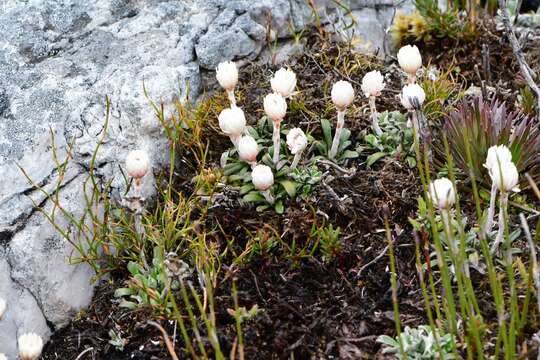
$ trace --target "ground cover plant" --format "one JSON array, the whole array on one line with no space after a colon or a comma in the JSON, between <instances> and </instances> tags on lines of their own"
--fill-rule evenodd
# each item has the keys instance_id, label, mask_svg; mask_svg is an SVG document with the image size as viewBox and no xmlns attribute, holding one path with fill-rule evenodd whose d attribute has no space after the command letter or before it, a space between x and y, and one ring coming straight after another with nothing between
<instances>
[{"instance_id":1,"label":"ground cover plant","mask_svg":"<svg viewBox=\"0 0 540 360\"><path fill-rule=\"evenodd\" d=\"M494 26L479 19L469 26L472 41L443 55L433 51L433 37L456 41L454 32L459 13L446 13L439 23L429 23L434 9L424 2L417 7L428 26L415 47L403 43L395 59L386 63L373 56L357 54L348 44L331 42L319 33L306 33L306 51L284 65L251 64L239 70L233 62L221 63L216 72L219 87L198 103L176 101L173 115L149 98L149 111L153 111L170 143L170 168L155 169L143 150L134 149L120 165L125 173L126 188L121 202L109 196L111 183L99 184L91 166L87 184L87 211L82 218L70 218L57 200L54 212L46 214L53 225L60 214L69 218L80 244L61 227L57 229L76 245L73 261L90 263L100 282L94 303L69 326L58 332L44 350L43 359L90 357L114 359L187 358L247 359L370 358L431 359L531 358L538 354L538 281L536 255L538 200L536 183L538 127L534 106L526 106L523 83L507 74L520 68ZM157 177L157 199L149 203L140 193L141 180L153 171ZM460 57L463 48L486 54L487 61ZM510 54L502 66L494 57L499 49ZM66 169L70 154L56 163L60 173ZM480 82L481 93L467 92L472 84ZM46 193L53 201L58 192Z\"/></svg>"}]
</instances>

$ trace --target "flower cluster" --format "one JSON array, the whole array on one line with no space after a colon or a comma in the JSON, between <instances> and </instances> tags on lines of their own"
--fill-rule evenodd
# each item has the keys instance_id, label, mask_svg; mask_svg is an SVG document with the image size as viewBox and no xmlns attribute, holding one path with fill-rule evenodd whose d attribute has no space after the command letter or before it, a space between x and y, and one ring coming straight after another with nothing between
<instances>
[{"instance_id":1,"label":"flower cluster","mask_svg":"<svg viewBox=\"0 0 540 360\"><path fill-rule=\"evenodd\" d=\"M234 89L238 81L238 71L235 64L230 62L220 64L216 70L216 76L220 85L229 93L230 107L223 110L218 117L219 124L222 132L230 138L236 149L239 159L249 164L252 168L251 175L252 182L256 189L262 193L271 205L275 201L271 193L271 188L274 183L274 174L270 166L263 164L258 164L257 158L260 152L259 145L254 137L249 134L244 113L237 105L234 99ZM272 162L275 168L279 168L281 144L281 125L287 113L287 99L293 96L296 88L296 74L290 69L280 68L270 80L272 92L264 97L263 106L266 116L273 124L272 149ZM287 135L287 145L294 158L290 166L293 170L298 164L304 150L308 144L308 139L304 132L298 128L290 129Z\"/></svg>"},{"instance_id":2,"label":"flower cluster","mask_svg":"<svg viewBox=\"0 0 540 360\"><path fill-rule=\"evenodd\" d=\"M491 197L486 221L483 230L484 235L489 235L492 229L494 216L497 192L500 193L498 225L498 232L492 247L492 252L496 251L504 236L506 221L506 215L508 203L508 196L511 191L518 192L519 173L515 165L512 160L512 154L508 147L504 145L497 145L489 148L484 166L488 169L492 182L492 186ZM449 211L456 202L456 193L454 189L454 184L448 178L441 178L433 181L429 186L429 190L428 194L434 206L440 210L447 227L449 227Z\"/></svg>"},{"instance_id":3,"label":"flower cluster","mask_svg":"<svg viewBox=\"0 0 540 360\"><path fill-rule=\"evenodd\" d=\"M519 173L512 159L512 154L509 148L504 145L497 145L489 148L485 164L484 165L487 169L492 182L490 201L486 223L484 229L484 234L489 234L492 230L497 192L501 193L499 204L500 205L498 231L494 242L492 246L492 252L496 251L504 236L506 220L505 218L508 204L508 196L511 191L517 192L521 191L518 186L519 178Z\"/></svg>"},{"instance_id":4,"label":"flower cluster","mask_svg":"<svg viewBox=\"0 0 540 360\"><path fill-rule=\"evenodd\" d=\"M216 77L221 87L227 92L230 106L222 110L218 117L220 129L232 142L239 159L251 166L251 181L254 187L263 194L268 203L273 204L275 200L271 191L275 180L276 172L280 172L287 161L282 159L280 152L282 148L282 133L286 134L286 145L294 158L289 164L289 173L297 167L308 144L308 138L301 128L287 130L281 127L287 115L288 105L287 100L294 96L297 84L297 76L292 70L284 68L279 69L270 80L272 92L265 96L262 103L265 115L272 127L272 145L267 147L268 155L263 151L266 141L257 136L257 132L247 125L245 113L237 104L234 92L238 82L238 71L235 62L221 62L216 69ZM333 84L330 95L337 112L337 122L333 138L330 124L325 120L321 120L326 146L319 142L315 142L322 154L334 161L353 156L353 151L345 151L346 147L352 143L348 140L351 132L345 129L345 117L347 110L355 101L355 90L350 81L340 80ZM422 65L422 59L416 46L404 46L398 53L399 64L408 75L408 84L404 86L400 96L402 105L410 112L416 129L420 129L417 112L425 100L425 94L422 88L416 84L416 74ZM376 107L376 98L381 95L386 86L384 77L380 71L374 70L365 74L362 80L361 87L362 92L369 100L373 132L379 136L383 133L379 125ZM226 152L221 158L224 167L233 152ZM271 162L265 160L270 155Z\"/></svg>"}]
</instances>

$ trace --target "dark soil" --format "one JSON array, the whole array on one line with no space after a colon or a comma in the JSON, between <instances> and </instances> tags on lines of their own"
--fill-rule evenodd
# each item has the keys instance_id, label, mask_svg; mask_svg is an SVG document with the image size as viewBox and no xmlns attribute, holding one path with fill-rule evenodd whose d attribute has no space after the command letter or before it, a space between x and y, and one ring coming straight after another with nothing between
<instances>
[{"instance_id":1,"label":"dark soil","mask_svg":"<svg viewBox=\"0 0 540 360\"><path fill-rule=\"evenodd\" d=\"M426 322L415 266L415 244L407 218L417 211L417 198L421 193L419 175L398 159L385 159L368 169L365 164L367 153L344 165L346 173L329 166L322 166L331 176L317 186L315 193L309 200L286 203L284 215L278 215L271 211L256 213L253 208L240 206L236 201L213 207L203 227L212 228L219 224L224 233L234 237L240 253L248 240L248 233L263 228L274 229L286 242L306 245L313 223L328 222L341 229L342 249L331 262L324 262L320 255L309 257L286 256L283 250L257 256L241 266L223 266L215 296L220 341L225 353L231 349L236 334L234 320L226 311L233 306L230 278L236 279L240 304L249 308L256 303L261 310L257 318L243 325L247 359L299 359L366 359L383 358L375 339L382 334L395 335L384 219L386 214L395 240L400 310L402 325L417 325ZM126 274L117 274L98 287L92 305L67 327L55 333L45 350L44 359L169 359L160 332L147 324L150 314L142 311L130 312L120 308L113 296L114 289L122 286ZM335 116L329 100L331 83L344 78L351 80L357 92L356 106L347 117L347 127L351 129L356 143L362 140L361 132L369 126L366 114L367 101L362 97L359 84L364 73L375 68L391 73L384 95L378 102L379 110L400 110L395 98L402 86L402 80L398 72L374 58L355 54L345 47L325 42L314 35L309 37L306 52L289 63L298 76L298 88L302 90L293 101L305 107L291 105L286 121L288 125L300 125L311 130L317 137L320 117L331 119ZM446 44L426 47L422 52L431 63L443 68L450 64L459 65L465 82L477 82L474 64L480 64L483 44L490 50L491 83L503 81L513 89L518 89L517 70L508 46L497 32L485 25L481 40L466 44ZM269 79L276 66L252 64L241 70L239 101L252 124L261 116L262 98L270 91ZM225 137L210 129L207 137L210 143L209 166L219 166L219 156L229 145ZM109 342L111 329L121 333L127 343L123 352L117 352ZM169 334L174 334L174 323L162 321ZM226 244L223 236L218 234L214 240L222 248Z\"/></svg>"}]
</instances>

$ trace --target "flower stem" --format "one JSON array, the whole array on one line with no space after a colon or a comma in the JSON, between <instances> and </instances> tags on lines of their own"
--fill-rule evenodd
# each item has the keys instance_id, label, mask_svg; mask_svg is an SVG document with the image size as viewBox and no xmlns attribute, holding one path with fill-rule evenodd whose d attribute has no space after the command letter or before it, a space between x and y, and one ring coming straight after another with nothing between
<instances>
[{"instance_id":1,"label":"flower stem","mask_svg":"<svg viewBox=\"0 0 540 360\"><path fill-rule=\"evenodd\" d=\"M372 127L376 135L379 136L383 133L379 125L378 120L378 114L376 109L375 100L375 96L370 96L369 98L369 102L371 114L372 123Z\"/></svg>"},{"instance_id":2,"label":"flower stem","mask_svg":"<svg viewBox=\"0 0 540 360\"><path fill-rule=\"evenodd\" d=\"M413 74L407 74L408 76L408 81L406 81L410 84L415 84L416 82L416 74L412 75Z\"/></svg>"},{"instance_id":3,"label":"flower stem","mask_svg":"<svg viewBox=\"0 0 540 360\"><path fill-rule=\"evenodd\" d=\"M501 191L500 196L500 203L498 219L498 232L495 241L492 246L491 250L492 254L496 252L499 246L502 242L504 237L506 222L505 224L505 217L507 209L508 199L508 192L504 191Z\"/></svg>"},{"instance_id":4,"label":"flower stem","mask_svg":"<svg viewBox=\"0 0 540 360\"><path fill-rule=\"evenodd\" d=\"M144 235L144 230L142 224L142 215L144 211L144 199L142 196L142 189L141 178L136 178L138 179L134 179L132 192L130 197L126 199L129 210L133 212L134 216L134 220L135 232L140 236Z\"/></svg>"},{"instance_id":5,"label":"flower stem","mask_svg":"<svg viewBox=\"0 0 540 360\"><path fill-rule=\"evenodd\" d=\"M236 149L238 149L238 143L241 137L241 135L239 136L230 136L230 139Z\"/></svg>"},{"instance_id":6,"label":"flower stem","mask_svg":"<svg viewBox=\"0 0 540 360\"><path fill-rule=\"evenodd\" d=\"M290 169L295 169L299 162L301 158L303 151L304 150L299 150L295 155L292 163L290 167Z\"/></svg>"},{"instance_id":7,"label":"flower stem","mask_svg":"<svg viewBox=\"0 0 540 360\"><path fill-rule=\"evenodd\" d=\"M338 108L337 119L337 123L335 135L333 139L332 145L329 154L328 152L328 156L330 159L334 159L337 154L340 142L341 134L344 126L345 118L345 111L343 110L339 110Z\"/></svg>"},{"instance_id":8,"label":"flower stem","mask_svg":"<svg viewBox=\"0 0 540 360\"><path fill-rule=\"evenodd\" d=\"M227 90L227 94L229 102L230 102L231 108L237 107L236 102L235 93L234 95L234 90Z\"/></svg>"},{"instance_id":9,"label":"flower stem","mask_svg":"<svg viewBox=\"0 0 540 360\"><path fill-rule=\"evenodd\" d=\"M274 145L273 154L273 164L277 164L279 160L280 144L280 121L273 121L273 147Z\"/></svg>"},{"instance_id":10,"label":"flower stem","mask_svg":"<svg viewBox=\"0 0 540 360\"><path fill-rule=\"evenodd\" d=\"M492 229L495 210L496 197L497 193L497 188L494 183L492 186L490 196L490 202L489 206L488 213L484 230L484 232L487 236L491 231Z\"/></svg>"},{"instance_id":11,"label":"flower stem","mask_svg":"<svg viewBox=\"0 0 540 360\"><path fill-rule=\"evenodd\" d=\"M412 110L410 112L411 116L411 120L414 130L415 137L414 140L415 144L418 144L419 147L420 143L419 141L420 137L420 132L418 120L416 111Z\"/></svg>"},{"instance_id":12,"label":"flower stem","mask_svg":"<svg viewBox=\"0 0 540 360\"><path fill-rule=\"evenodd\" d=\"M448 243L453 254L453 256L458 256L458 250L456 246L457 245L454 240L453 233L451 226L450 215L450 211L447 209L441 209L441 217L442 217L446 235Z\"/></svg>"},{"instance_id":13,"label":"flower stem","mask_svg":"<svg viewBox=\"0 0 540 360\"><path fill-rule=\"evenodd\" d=\"M273 196L270 191L270 189L268 189L266 190L261 192L262 194L265 198L267 202L271 205L273 205L275 202L275 200Z\"/></svg>"}]
</instances>

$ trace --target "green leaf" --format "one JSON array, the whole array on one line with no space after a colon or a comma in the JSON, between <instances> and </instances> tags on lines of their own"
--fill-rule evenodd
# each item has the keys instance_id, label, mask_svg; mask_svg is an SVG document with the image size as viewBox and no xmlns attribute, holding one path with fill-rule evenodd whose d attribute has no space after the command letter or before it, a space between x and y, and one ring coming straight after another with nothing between
<instances>
[{"instance_id":1,"label":"green leaf","mask_svg":"<svg viewBox=\"0 0 540 360\"><path fill-rule=\"evenodd\" d=\"M279 200L275 203L274 208L277 214L283 214L284 210L284 208L283 204L281 200Z\"/></svg>"},{"instance_id":2,"label":"green leaf","mask_svg":"<svg viewBox=\"0 0 540 360\"><path fill-rule=\"evenodd\" d=\"M377 137L373 134L369 134L365 136L365 139L366 143L367 143L373 147L377 147L378 145L378 141Z\"/></svg>"},{"instance_id":3,"label":"green leaf","mask_svg":"<svg viewBox=\"0 0 540 360\"><path fill-rule=\"evenodd\" d=\"M250 183L243 185L240 189L240 195L243 195L249 192L254 189L254 187L252 183Z\"/></svg>"},{"instance_id":4,"label":"green leaf","mask_svg":"<svg viewBox=\"0 0 540 360\"><path fill-rule=\"evenodd\" d=\"M114 293L114 297L121 297L128 296L132 295L136 293L135 291L129 288L118 288Z\"/></svg>"},{"instance_id":5,"label":"green leaf","mask_svg":"<svg viewBox=\"0 0 540 360\"><path fill-rule=\"evenodd\" d=\"M332 143L332 137L331 124L328 120L324 119L321 119L321 126L323 131L324 139L327 145L327 148L331 148L330 147Z\"/></svg>"},{"instance_id":6,"label":"green leaf","mask_svg":"<svg viewBox=\"0 0 540 360\"><path fill-rule=\"evenodd\" d=\"M136 275L142 273L142 269L140 265L132 261L130 261L127 266L128 271L133 275Z\"/></svg>"},{"instance_id":7,"label":"green leaf","mask_svg":"<svg viewBox=\"0 0 540 360\"><path fill-rule=\"evenodd\" d=\"M291 198L295 197L296 193L296 185L298 185L294 182L289 180L282 180L284 181L280 181L280 183L284 188L287 193Z\"/></svg>"},{"instance_id":8,"label":"green leaf","mask_svg":"<svg viewBox=\"0 0 540 360\"><path fill-rule=\"evenodd\" d=\"M259 138L259 134L258 133L253 127L249 126L248 125L247 130L248 134L253 137L253 138L257 140Z\"/></svg>"},{"instance_id":9,"label":"green leaf","mask_svg":"<svg viewBox=\"0 0 540 360\"><path fill-rule=\"evenodd\" d=\"M351 141L347 141L349 140L340 142L340 144L338 148L338 152L341 152L348 147L351 143Z\"/></svg>"},{"instance_id":10,"label":"green leaf","mask_svg":"<svg viewBox=\"0 0 540 360\"><path fill-rule=\"evenodd\" d=\"M367 164L367 166L371 166L376 162L387 155L387 153L383 152L376 152L368 157L366 162Z\"/></svg>"},{"instance_id":11,"label":"green leaf","mask_svg":"<svg viewBox=\"0 0 540 360\"><path fill-rule=\"evenodd\" d=\"M261 160L264 164L268 166L273 167L273 160L270 154L268 153L266 153ZM270 152L270 149L269 150Z\"/></svg>"},{"instance_id":12,"label":"green leaf","mask_svg":"<svg viewBox=\"0 0 540 360\"><path fill-rule=\"evenodd\" d=\"M252 191L243 196L243 201L248 202L260 202L265 201L265 198L257 191Z\"/></svg>"},{"instance_id":13,"label":"green leaf","mask_svg":"<svg viewBox=\"0 0 540 360\"><path fill-rule=\"evenodd\" d=\"M256 210L257 212L261 212L269 208L269 205L265 204L266 205L261 205L257 206Z\"/></svg>"},{"instance_id":14,"label":"green leaf","mask_svg":"<svg viewBox=\"0 0 540 360\"><path fill-rule=\"evenodd\" d=\"M237 163L233 163L227 164L224 168L224 175L227 176L234 174L240 171L245 165L244 163L239 162Z\"/></svg>"},{"instance_id":15,"label":"green leaf","mask_svg":"<svg viewBox=\"0 0 540 360\"><path fill-rule=\"evenodd\" d=\"M119 307L126 308L132 310L136 309L137 308L137 304L136 303L124 300L120 302Z\"/></svg>"},{"instance_id":16,"label":"green leaf","mask_svg":"<svg viewBox=\"0 0 540 360\"><path fill-rule=\"evenodd\" d=\"M315 145L316 147L321 154L326 155L327 153L327 148L326 143L321 142L317 141L316 140Z\"/></svg>"},{"instance_id":17,"label":"green leaf","mask_svg":"<svg viewBox=\"0 0 540 360\"><path fill-rule=\"evenodd\" d=\"M406 160L407 160L408 165L410 168L414 168L416 165L416 160L415 158L411 156L407 156Z\"/></svg>"},{"instance_id":18,"label":"green leaf","mask_svg":"<svg viewBox=\"0 0 540 360\"><path fill-rule=\"evenodd\" d=\"M228 176L228 181L231 182L236 182L244 179L244 174L239 173Z\"/></svg>"},{"instance_id":19,"label":"green leaf","mask_svg":"<svg viewBox=\"0 0 540 360\"><path fill-rule=\"evenodd\" d=\"M341 157L344 159L348 159L357 158L359 155L358 151L346 150Z\"/></svg>"},{"instance_id":20,"label":"green leaf","mask_svg":"<svg viewBox=\"0 0 540 360\"><path fill-rule=\"evenodd\" d=\"M347 128L343 128L342 131L340 138L340 143L346 142L350 138L351 134L351 131Z\"/></svg>"},{"instance_id":21,"label":"green leaf","mask_svg":"<svg viewBox=\"0 0 540 360\"><path fill-rule=\"evenodd\" d=\"M387 345L391 347L399 347L399 342L394 339L386 335L381 335L377 338L377 342Z\"/></svg>"}]
</instances>

